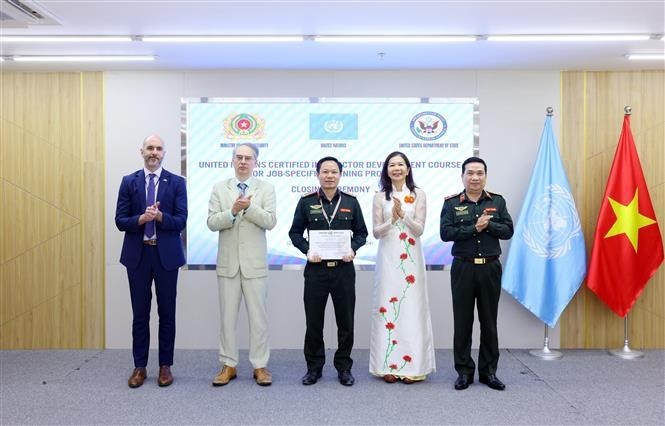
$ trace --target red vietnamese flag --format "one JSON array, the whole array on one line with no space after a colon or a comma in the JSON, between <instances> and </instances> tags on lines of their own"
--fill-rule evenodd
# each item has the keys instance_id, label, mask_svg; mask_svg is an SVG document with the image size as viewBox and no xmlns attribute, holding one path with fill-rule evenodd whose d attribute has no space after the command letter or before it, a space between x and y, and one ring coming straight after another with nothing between
<instances>
[{"instance_id":1,"label":"red vietnamese flag","mask_svg":"<svg viewBox=\"0 0 665 426\"><path fill-rule=\"evenodd\" d=\"M625 115L621 134L601 206L594 237L594 241L587 280L587 286L618 315L624 318L640 295L649 279L654 275L664 258L662 239L630 128L630 115Z\"/></svg>"}]
</instances>

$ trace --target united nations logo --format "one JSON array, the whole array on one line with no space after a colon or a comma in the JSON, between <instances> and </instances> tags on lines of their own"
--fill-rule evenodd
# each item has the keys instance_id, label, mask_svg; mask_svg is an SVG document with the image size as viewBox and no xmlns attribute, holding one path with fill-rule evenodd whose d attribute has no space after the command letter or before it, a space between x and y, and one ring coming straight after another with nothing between
<instances>
[{"instance_id":1,"label":"united nations logo","mask_svg":"<svg viewBox=\"0 0 665 426\"><path fill-rule=\"evenodd\" d=\"M228 139L260 139L264 137L264 132L265 122L261 117L255 114L240 113L240 114L234 112L228 115L224 121L224 137Z\"/></svg>"},{"instance_id":2,"label":"united nations logo","mask_svg":"<svg viewBox=\"0 0 665 426\"><path fill-rule=\"evenodd\" d=\"M547 186L540 199L531 204L536 211L531 212L530 218L525 227L523 235L525 244L537 255L544 258L555 259L563 256L571 249L571 241L582 233L580 222L575 207L573 198L568 190L559 185L555 184Z\"/></svg>"},{"instance_id":3,"label":"united nations logo","mask_svg":"<svg viewBox=\"0 0 665 426\"><path fill-rule=\"evenodd\" d=\"M410 123L411 132L418 138L423 140L430 141L438 139L446 133L447 129L447 123L444 117L438 113L430 111L426 111L418 114L413 117Z\"/></svg>"},{"instance_id":4,"label":"united nations logo","mask_svg":"<svg viewBox=\"0 0 665 426\"><path fill-rule=\"evenodd\" d=\"M324 122L323 126L325 131L329 133L339 133L344 129L344 125L343 121L339 120L329 120Z\"/></svg>"}]
</instances>

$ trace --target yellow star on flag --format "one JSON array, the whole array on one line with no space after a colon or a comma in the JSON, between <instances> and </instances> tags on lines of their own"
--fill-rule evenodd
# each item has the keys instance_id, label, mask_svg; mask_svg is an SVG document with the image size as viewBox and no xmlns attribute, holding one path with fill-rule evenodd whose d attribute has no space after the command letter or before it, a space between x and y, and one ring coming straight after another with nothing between
<instances>
[{"instance_id":1,"label":"yellow star on flag","mask_svg":"<svg viewBox=\"0 0 665 426\"><path fill-rule=\"evenodd\" d=\"M638 239L639 229L657 222L655 220L641 214L638 209L638 188L636 188L634 197L629 204L624 205L609 197L607 197L616 216L615 222L605 236L607 238L621 234L625 234L630 241L636 253L638 250Z\"/></svg>"}]
</instances>

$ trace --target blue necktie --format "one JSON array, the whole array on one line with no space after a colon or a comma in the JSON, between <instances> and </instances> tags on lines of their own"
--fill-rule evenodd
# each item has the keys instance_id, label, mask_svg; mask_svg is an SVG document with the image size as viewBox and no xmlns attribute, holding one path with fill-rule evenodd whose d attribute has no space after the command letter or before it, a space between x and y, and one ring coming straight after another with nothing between
<instances>
[{"instance_id":1,"label":"blue necktie","mask_svg":"<svg viewBox=\"0 0 665 426\"><path fill-rule=\"evenodd\" d=\"M146 202L147 206L151 206L151 205L155 204L155 186L154 179L156 175L152 173L149 176L149 180L147 192L147 197ZM153 219L152 221L145 223L145 233L146 237L151 238L155 235L155 223Z\"/></svg>"},{"instance_id":2,"label":"blue necktie","mask_svg":"<svg viewBox=\"0 0 665 426\"><path fill-rule=\"evenodd\" d=\"M240 193L244 198L246 190L248 186L246 183L242 182L241 182L237 185L240 191Z\"/></svg>"}]
</instances>

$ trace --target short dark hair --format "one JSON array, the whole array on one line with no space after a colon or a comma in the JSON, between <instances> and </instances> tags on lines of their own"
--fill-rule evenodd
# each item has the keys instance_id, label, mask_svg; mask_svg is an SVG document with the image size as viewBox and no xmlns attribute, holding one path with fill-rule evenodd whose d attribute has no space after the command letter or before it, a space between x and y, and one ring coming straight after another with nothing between
<instances>
[{"instance_id":1,"label":"short dark hair","mask_svg":"<svg viewBox=\"0 0 665 426\"><path fill-rule=\"evenodd\" d=\"M465 166L470 163L480 163L483 165L485 173L487 173L487 168L486 164L484 160L478 157L468 157L462 164L462 174L464 174L465 170Z\"/></svg>"},{"instance_id":2,"label":"short dark hair","mask_svg":"<svg viewBox=\"0 0 665 426\"><path fill-rule=\"evenodd\" d=\"M316 166L316 170L317 174L319 174L322 163L328 161L332 161L336 162L339 168L340 174L341 174L343 168L342 163L336 158L331 156L327 156L322 158L317 162Z\"/></svg>"}]
</instances>

